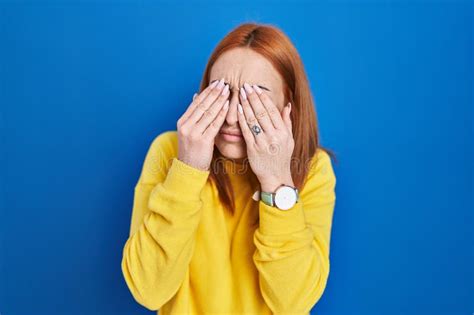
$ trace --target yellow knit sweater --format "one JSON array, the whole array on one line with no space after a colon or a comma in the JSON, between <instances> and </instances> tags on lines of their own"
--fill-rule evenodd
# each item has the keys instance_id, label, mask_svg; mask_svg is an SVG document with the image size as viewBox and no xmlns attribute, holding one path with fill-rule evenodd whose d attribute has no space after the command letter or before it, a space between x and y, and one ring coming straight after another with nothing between
<instances>
[{"instance_id":1,"label":"yellow knit sweater","mask_svg":"<svg viewBox=\"0 0 474 315\"><path fill-rule=\"evenodd\" d=\"M147 309L159 311L160 315L179 314L308 314L321 296L326 286L330 268L329 255L331 226L335 202L335 176L328 154L320 149L314 157L317 161L309 172L306 184L300 192L300 200L292 209L283 211L252 199L253 191L249 188L247 175L236 172L229 173L236 196L236 212L232 216L219 201L217 191L208 179L210 171L205 171L192 167L177 159L177 131L166 131L156 137L148 150L139 179L134 189L134 199L129 238L124 245L121 266L126 283L135 300Z\"/></svg>"}]
</instances>

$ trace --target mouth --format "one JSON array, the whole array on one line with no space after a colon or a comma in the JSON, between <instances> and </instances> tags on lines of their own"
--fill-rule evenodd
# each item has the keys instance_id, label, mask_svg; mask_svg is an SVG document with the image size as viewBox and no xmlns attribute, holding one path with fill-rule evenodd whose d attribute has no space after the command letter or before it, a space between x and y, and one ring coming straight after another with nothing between
<instances>
[{"instance_id":1,"label":"mouth","mask_svg":"<svg viewBox=\"0 0 474 315\"><path fill-rule=\"evenodd\" d=\"M222 138L226 141L231 142L239 142L243 140L243 135L240 133L236 132L224 131L220 131L219 133Z\"/></svg>"}]
</instances>

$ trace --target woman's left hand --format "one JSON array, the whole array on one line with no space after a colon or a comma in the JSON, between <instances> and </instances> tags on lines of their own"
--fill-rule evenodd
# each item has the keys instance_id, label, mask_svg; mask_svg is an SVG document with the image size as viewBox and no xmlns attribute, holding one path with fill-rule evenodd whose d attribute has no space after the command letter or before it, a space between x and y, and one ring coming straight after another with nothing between
<instances>
[{"instance_id":1,"label":"woman's left hand","mask_svg":"<svg viewBox=\"0 0 474 315\"><path fill-rule=\"evenodd\" d=\"M290 118L291 104L286 105L281 114L279 110L267 94L256 85L251 86L246 82L240 92L240 99L242 106L239 105L238 116L240 127L247 146L247 154L251 168L259 180L261 185L261 190L267 192L273 192L282 184L294 186L291 174L291 159L294 148L294 141L292 131L292 123Z\"/></svg>"}]
</instances>

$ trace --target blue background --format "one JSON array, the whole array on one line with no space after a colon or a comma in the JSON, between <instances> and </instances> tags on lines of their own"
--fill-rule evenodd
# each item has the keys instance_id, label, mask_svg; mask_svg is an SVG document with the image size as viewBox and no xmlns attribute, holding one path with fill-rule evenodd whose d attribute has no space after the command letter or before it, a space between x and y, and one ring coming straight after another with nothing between
<instances>
[{"instance_id":1,"label":"blue background","mask_svg":"<svg viewBox=\"0 0 474 315\"><path fill-rule=\"evenodd\" d=\"M334 165L337 177L337 199L333 225L330 278L325 293L312 311L318 314L468 314L474 313L473 170L473 3L465 1L380 1L270 2L224 1L183 3L141 1L133 2L54 1L0 3L0 80L1 176L0 311L1 315L27 314L150 314L134 301L125 284L120 267L123 246L128 236L134 188L148 147L157 134L174 128L199 84L207 59L220 38L241 22L254 21L278 25L289 35L302 56L316 101L323 144L335 150L340 162Z\"/></svg>"}]
</instances>

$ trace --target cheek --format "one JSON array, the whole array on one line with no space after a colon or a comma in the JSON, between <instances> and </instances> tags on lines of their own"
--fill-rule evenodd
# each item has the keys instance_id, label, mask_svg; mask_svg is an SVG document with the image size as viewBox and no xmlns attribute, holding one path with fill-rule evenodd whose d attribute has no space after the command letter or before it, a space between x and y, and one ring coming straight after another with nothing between
<instances>
[{"instance_id":1,"label":"cheek","mask_svg":"<svg viewBox=\"0 0 474 315\"><path fill-rule=\"evenodd\" d=\"M281 115L284 108L284 106L280 104L278 105L278 109L280 113Z\"/></svg>"},{"instance_id":2,"label":"cheek","mask_svg":"<svg viewBox=\"0 0 474 315\"><path fill-rule=\"evenodd\" d=\"M285 99L283 93L282 93L279 95L272 94L271 93L270 98L275 106L277 107L281 114L284 108L285 104L284 105Z\"/></svg>"}]
</instances>

